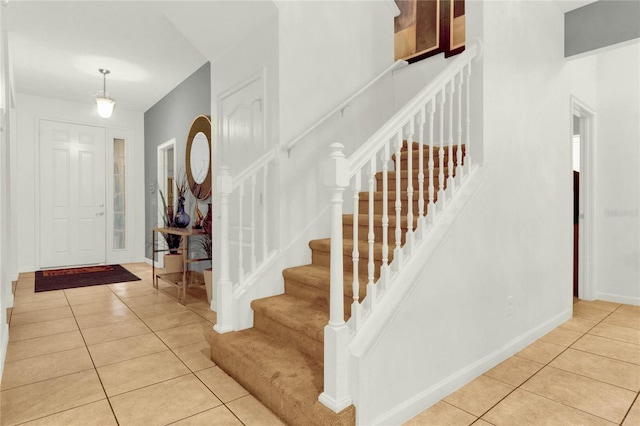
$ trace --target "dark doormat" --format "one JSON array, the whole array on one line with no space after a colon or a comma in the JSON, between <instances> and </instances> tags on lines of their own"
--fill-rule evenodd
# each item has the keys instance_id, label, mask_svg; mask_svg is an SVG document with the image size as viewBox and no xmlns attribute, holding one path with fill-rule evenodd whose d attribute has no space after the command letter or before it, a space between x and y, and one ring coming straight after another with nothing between
<instances>
[{"instance_id":1,"label":"dark doormat","mask_svg":"<svg viewBox=\"0 0 640 426\"><path fill-rule=\"evenodd\" d=\"M98 266L37 271L35 273L35 292L39 292L107 284L140 280L141 279L119 265L102 265Z\"/></svg>"}]
</instances>

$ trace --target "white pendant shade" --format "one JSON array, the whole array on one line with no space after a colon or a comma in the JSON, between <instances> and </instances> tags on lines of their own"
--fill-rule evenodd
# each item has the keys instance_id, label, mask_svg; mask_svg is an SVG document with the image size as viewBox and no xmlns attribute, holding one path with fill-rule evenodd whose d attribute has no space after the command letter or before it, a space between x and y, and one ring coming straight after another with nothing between
<instances>
[{"instance_id":1,"label":"white pendant shade","mask_svg":"<svg viewBox=\"0 0 640 426\"><path fill-rule=\"evenodd\" d=\"M112 114L115 104L115 100L111 99L106 96L102 97L96 97L95 99L99 115L104 118L109 118Z\"/></svg>"},{"instance_id":2,"label":"white pendant shade","mask_svg":"<svg viewBox=\"0 0 640 426\"><path fill-rule=\"evenodd\" d=\"M109 118L112 114L115 104L115 100L110 98L107 94L106 89L106 75L110 73L110 71L106 69L100 69L98 70L103 76L103 91L97 94L94 99L95 99L99 115L104 118Z\"/></svg>"}]
</instances>

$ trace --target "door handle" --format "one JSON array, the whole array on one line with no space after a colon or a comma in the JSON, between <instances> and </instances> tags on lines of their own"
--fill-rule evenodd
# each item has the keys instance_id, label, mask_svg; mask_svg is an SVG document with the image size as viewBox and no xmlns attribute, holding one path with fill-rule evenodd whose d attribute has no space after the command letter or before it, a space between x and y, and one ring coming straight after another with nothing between
<instances>
[{"instance_id":1,"label":"door handle","mask_svg":"<svg viewBox=\"0 0 640 426\"><path fill-rule=\"evenodd\" d=\"M103 212L98 212L100 213L96 213L96 216L104 216L105 213Z\"/></svg>"}]
</instances>

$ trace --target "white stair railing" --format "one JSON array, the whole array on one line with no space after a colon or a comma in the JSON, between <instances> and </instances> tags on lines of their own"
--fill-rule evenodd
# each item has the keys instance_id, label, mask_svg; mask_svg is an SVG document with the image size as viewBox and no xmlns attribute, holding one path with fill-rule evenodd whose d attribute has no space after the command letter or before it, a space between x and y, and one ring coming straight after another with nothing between
<instances>
[{"instance_id":1,"label":"white stair railing","mask_svg":"<svg viewBox=\"0 0 640 426\"><path fill-rule=\"evenodd\" d=\"M324 349L324 391L319 398L322 403L337 412L350 404L349 385L349 344L366 324L367 319L384 301L385 293L393 289L395 279L403 269L403 263L419 246L427 234L429 227L437 223L440 214L471 171L470 130L470 78L472 60L479 54L479 45L473 45L455 59L435 78L348 158L343 155L343 146L338 143L332 144L325 182L331 193L331 227L330 320L325 328ZM353 249L352 255L353 277L353 298L350 321L344 322L343 253L343 193L353 191ZM362 301L359 294L360 282L358 270L361 262L367 262L366 296ZM418 163L416 168L413 161L414 141L418 150ZM368 233L359 232L358 226L364 221L368 226ZM361 194L367 194L368 202L366 209L361 203ZM367 248L367 254L358 250L360 239ZM406 175L406 190L402 192L403 171ZM360 193L363 180L368 183L365 193ZM428 151L425 180L424 149ZM389 177L395 177L395 185L390 188ZM403 169L402 155L406 155L406 170ZM414 177L418 183L417 195L414 190ZM390 171L389 162L394 163L394 170ZM361 214L368 215L366 221L362 219ZM381 173L376 183L376 171ZM406 140L406 151L401 150Z\"/></svg>"},{"instance_id":2,"label":"white stair railing","mask_svg":"<svg viewBox=\"0 0 640 426\"><path fill-rule=\"evenodd\" d=\"M243 285L250 281L260 267L270 256L274 246L268 239L267 225L269 221L270 199L268 192L270 175L273 169L277 150L273 149L258 159L241 173L234 177L230 176L228 167L220 167L221 173L218 177L218 186L220 217L220 227L219 236L220 242L219 265L220 271L217 286L217 322L213 329L221 333L237 330L236 311L234 296Z\"/></svg>"}]
</instances>

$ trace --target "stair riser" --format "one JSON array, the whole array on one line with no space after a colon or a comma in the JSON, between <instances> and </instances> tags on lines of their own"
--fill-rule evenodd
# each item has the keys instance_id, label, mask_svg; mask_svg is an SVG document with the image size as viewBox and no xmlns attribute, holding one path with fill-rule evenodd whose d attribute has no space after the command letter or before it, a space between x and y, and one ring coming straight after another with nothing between
<instances>
[{"instance_id":1,"label":"stair riser","mask_svg":"<svg viewBox=\"0 0 640 426\"><path fill-rule=\"evenodd\" d=\"M418 196L419 192L419 182L417 176L414 175L412 181L414 196L414 198ZM395 191L396 189L396 180L395 173L392 177L391 174L388 178L388 189ZM401 177L400 185L401 187L401 191L406 193L408 185L408 177ZM428 193L429 183L428 177L425 177L423 184L424 192L426 197ZM380 192L382 189L383 181L381 176L376 178L376 187ZM434 178L434 188L437 190L439 186L439 180L436 175ZM445 175L444 184L445 189L447 179Z\"/></svg>"},{"instance_id":2,"label":"stair riser","mask_svg":"<svg viewBox=\"0 0 640 426\"><path fill-rule=\"evenodd\" d=\"M291 329L257 311L254 311L254 328L273 337L284 345L291 345L301 352L316 359L320 362L323 362L324 349L323 348L323 343Z\"/></svg>"},{"instance_id":3,"label":"stair riser","mask_svg":"<svg viewBox=\"0 0 640 426\"><path fill-rule=\"evenodd\" d=\"M309 301L326 308L327 312L329 311L330 301L329 291L302 284L292 280L285 280L285 293ZM351 307L350 306L353 300L351 297L344 295L344 307L345 321L347 321L350 316ZM366 288L361 286L361 290L360 294L363 295Z\"/></svg>"},{"instance_id":4,"label":"stair riser","mask_svg":"<svg viewBox=\"0 0 640 426\"><path fill-rule=\"evenodd\" d=\"M415 155L412 159L412 170L416 171L419 170L419 156ZM401 170L408 171L408 157L403 156L400 163ZM423 169L426 173L428 170L428 155L423 158ZM439 157L434 156L433 160L434 162L434 169L439 168L440 164ZM443 158L443 167L446 168L449 166L449 159L448 155ZM458 156L454 155L453 160L453 166L456 167L458 166L457 157ZM398 163L394 161L394 165L397 165ZM463 163L464 165L464 158Z\"/></svg>"},{"instance_id":5,"label":"stair riser","mask_svg":"<svg viewBox=\"0 0 640 426\"><path fill-rule=\"evenodd\" d=\"M325 266L330 266L330 254L327 252L322 252L314 250L312 254L312 263ZM358 264L359 275L363 277L368 277L368 258L361 253ZM353 260L351 254L343 256L343 271L353 272ZM382 263L381 259L377 258L374 261L374 276L376 281L380 274L380 267ZM389 264L392 260L393 256L393 251L390 247L389 252Z\"/></svg>"},{"instance_id":6,"label":"stair riser","mask_svg":"<svg viewBox=\"0 0 640 426\"><path fill-rule=\"evenodd\" d=\"M368 242L368 233L369 231L368 224L359 224L358 229L358 240L364 242ZM353 224L343 224L343 238L349 240L353 238ZM374 226L374 234L375 242L381 242L383 234L382 225ZM390 225L389 230L389 238L392 238L395 242L395 227ZM404 227L402 227L402 244L406 243L406 233L407 229ZM413 213L417 215L417 212Z\"/></svg>"},{"instance_id":7,"label":"stair riser","mask_svg":"<svg viewBox=\"0 0 640 426\"><path fill-rule=\"evenodd\" d=\"M384 204L382 200L375 200L374 203L374 215L383 215L383 204ZM369 200L359 200L359 212L369 212ZM387 207L388 205L388 215L395 217L396 213L395 206L395 200L388 200ZM406 200L402 200L401 210L401 214L405 217L408 211L408 204ZM416 217L418 213L418 200L414 198L413 205L413 213ZM427 200L425 200L425 211L426 209Z\"/></svg>"}]
</instances>

